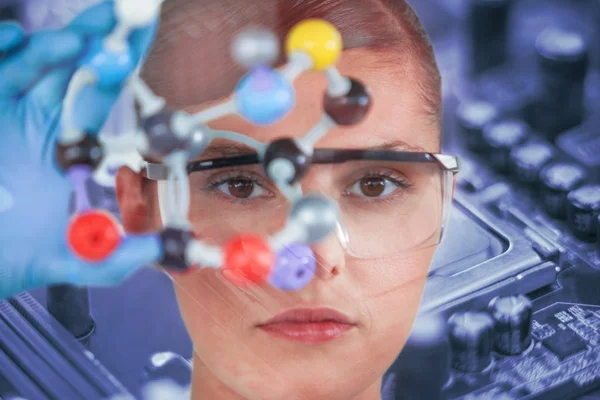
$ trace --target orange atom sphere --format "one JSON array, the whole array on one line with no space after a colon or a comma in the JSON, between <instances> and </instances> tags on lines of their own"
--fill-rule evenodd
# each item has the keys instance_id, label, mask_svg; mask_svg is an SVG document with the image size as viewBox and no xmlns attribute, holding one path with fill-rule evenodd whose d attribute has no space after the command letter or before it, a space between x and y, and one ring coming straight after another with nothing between
<instances>
[{"instance_id":1,"label":"orange atom sphere","mask_svg":"<svg viewBox=\"0 0 600 400\"><path fill-rule=\"evenodd\" d=\"M239 286L245 286L250 282L255 283L259 283L267 279L272 271L275 260L275 256L266 240L260 236L251 234L243 234L235 237L228 242L223 248L224 254L224 264L222 272L224 277L232 283Z\"/></svg>"},{"instance_id":2,"label":"orange atom sphere","mask_svg":"<svg viewBox=\"0 0 600 400\"><path fill-rule=\"evenodd\" d=\"M109 256L118 246L121 240L121 230L116 220L109 214L103 211L91 210L80 214L74 217L69 226L67 234L67 240L70 248L78 257L86 261L93 262L98 262L103 260Z\"/></svg>"}]
</instances>

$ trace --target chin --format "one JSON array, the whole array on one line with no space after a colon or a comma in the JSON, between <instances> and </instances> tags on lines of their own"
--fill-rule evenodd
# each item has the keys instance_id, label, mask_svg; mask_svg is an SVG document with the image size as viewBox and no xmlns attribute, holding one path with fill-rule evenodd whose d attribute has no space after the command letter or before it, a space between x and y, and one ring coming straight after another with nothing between
<instances>
[{"instance_id":1,"label":"chin","mask_svg":"<svg viewBox=\"0 0 600 400\"><path fill-rule=\"evenodd\" d=\"M338 400L349 400L368 389L371 384L366 383L362 386L355 380L351 381L346 377L341 377L334 378L327 374L319 375L317 371L306 370L304 377L296 377L293 381L279 382L278 388L264 393L256 394L254 398L262 400L311 400L315 399Z\"/></svg>"},{"instance_id":2,"label":"chin","mask_svg":"<svg viewBox=\"0 0 600 400\"><path fill-rule=\"evenodd\" d=\"M329 345L322 346L308 346L303 349L297 348L291 351L274 345L273 347L280 349L280 359L272 359L273 377L267 381L276 382L273 392L262 393L265 397L258 396L257 398L278 400L283 399L292 399L305 400L312 399L341 400L349 400L373 385L380 387L380 379L387 366L369 358L369 354L356 353L353 358L336 346Z\"/></svg>"}]
</instances>

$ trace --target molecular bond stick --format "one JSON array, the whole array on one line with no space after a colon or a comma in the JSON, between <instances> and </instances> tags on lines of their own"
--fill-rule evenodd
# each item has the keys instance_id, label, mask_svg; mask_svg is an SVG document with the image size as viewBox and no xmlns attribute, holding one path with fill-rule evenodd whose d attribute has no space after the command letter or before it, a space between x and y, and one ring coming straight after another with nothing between
<instances>
[{"instance_id":1,"label":"molecular bond stick","mask_svg":"<svg viewBox=\"0 0 600 400\"><path fill-rule=\"evenodd\" d=\"M286 42L287 64L278 70L271 67L280 53L278 41L274 34L261 28L251 28L238 35L231 47L234 60L250 71L240 80L231 100L194 114L169 109L137 75L139 69L134 60L127 39L132 30L157 23L162 0L116 0L117 26L82 63L70 82L62 113L63 131L58 141L56 155L57 163L71 181L76 198L77 210L69 226L67 240L71 250L81 259L91 262L99 262L111 255L121 242L123 232L115 218L103 211L91 209L83 183L103 159L103 149L95 135L77 129L72 121L73 105L80 91L87 85L111 86L127 85L131 88L140 107L138 149L141 154L162 158L168 179L168 216L159 235L163 248L163 256L159 263L164 268L183 271L193 268L221 268L223 275L231 282L240 286L267 281L280 290L297 290L309 283L315 273L315 263L310 244L320 241L335 231L344 233L337 203L322 193L303 194L299 182L309 169L314 145L332 128L338 125L353 125L364 119L371 106L369 91L358 81L341 75L335 66L343 48L341 35L334 26L324 20L310 19L300 22L289 32ZM212 246L194 238L188 216L190 197L186 166L189 160L200 155L213 139L227 139L243 143L255 149L265 172L292 205L286 225L270 238L248 232L234 236L222 247ZM324 112L321 119L301 138L281 138L269 143L262 143L238 133L212 130L205 124L226 115L237 114L254 124L261 126L276 123L291 111L295 104L294 79L310 69L324 72L329 82L324 101Z\"/></svg>"}]
</instances>

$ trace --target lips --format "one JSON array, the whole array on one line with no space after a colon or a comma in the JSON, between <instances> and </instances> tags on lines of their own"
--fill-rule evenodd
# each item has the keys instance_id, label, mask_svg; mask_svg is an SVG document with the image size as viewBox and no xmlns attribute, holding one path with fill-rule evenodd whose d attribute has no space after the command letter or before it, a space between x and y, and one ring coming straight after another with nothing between
<instances>
[{"instance_id":1,"label":"lips","mask_svg":"<svg viewBox=\"0 0 600 400\"><path fill-rule=\"evenodd\" d=\"M270 335L295 342L300 342L308 344L314 344L328 342L340 338L347 332L355 328L356 324L346 315L335 310L326 308L310 309L307 308L290 310L277 315L265 323L256 326Z\"/></svg>"}]
</instances>

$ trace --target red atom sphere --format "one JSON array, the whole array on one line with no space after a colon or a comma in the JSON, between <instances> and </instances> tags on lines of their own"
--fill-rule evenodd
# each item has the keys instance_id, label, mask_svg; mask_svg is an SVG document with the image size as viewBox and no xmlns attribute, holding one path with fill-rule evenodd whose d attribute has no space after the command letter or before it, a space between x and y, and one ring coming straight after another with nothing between
<instances>
[{"instance_id":1,"label":"red atom sphere","mask_svg":"<svg viewBox=\"0 0 600 400\"><path fill-rule=\"evenodd\" d=\"M121 231L117 222L111 215L105 212L96 210L91 210L80 214L74 217L69 226L67 234L67 239L70 249L80 258L89 262L100 262L109 256L119 246L121 239Z\"/></svg>"},{"instance_id":2,"label":"red atom sphere","mask_svg":"<svg viewBox=\"0 0 600 400\"><path fill-rule=\"evenodd\" d=\"M229 281L234 284L242 287L246 286L250 283L260 283L266 280L272 271L275 261L275 256L266 240L260 236L251 234L241 234L230 240L224 247L224 265L222 271L223 276Z\"/></svg>"}]
</instances>

